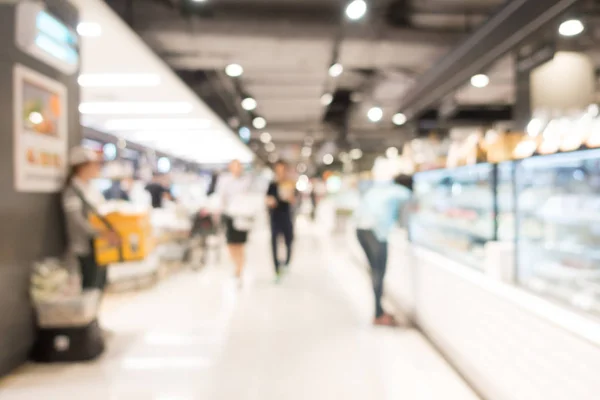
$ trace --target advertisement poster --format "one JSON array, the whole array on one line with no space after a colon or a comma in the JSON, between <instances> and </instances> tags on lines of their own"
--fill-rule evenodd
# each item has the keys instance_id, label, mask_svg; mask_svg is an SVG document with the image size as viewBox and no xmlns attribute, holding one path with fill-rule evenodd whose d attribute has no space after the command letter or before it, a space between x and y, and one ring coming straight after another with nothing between
<instances>
[{"instance_id":1,"label":"advertisement poster","mask_svg":"<svg viewBox=\"0 0 600 400\"><path fill-rule=\"evenodd\" d=\"M15 110L14 133L14 147L15 189L19 192L31 192L48 193L60 191L66 178L67 170L68 133L66 109L66 88L61 84L23 66L17 65L14 70L14 98Z\"/></svg>"}]
</instances>

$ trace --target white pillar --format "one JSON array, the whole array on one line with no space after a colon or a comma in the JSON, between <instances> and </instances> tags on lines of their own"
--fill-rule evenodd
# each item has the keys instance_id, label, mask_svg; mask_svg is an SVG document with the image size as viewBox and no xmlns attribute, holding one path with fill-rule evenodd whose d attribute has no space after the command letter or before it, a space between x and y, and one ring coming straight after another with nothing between
<instances>
[{"instance_id":1,"label":"white pillar","mask_svg":"<svg viewBox=\"0 0 600 400\"><path fill-rule=\"evenodd\" d=\"M595 83L595 73L593 61L586 54L573 52L557 52L554 59L534 70L531 76L531 109L534 113L538 111L557 112L562 114L572 110L579 111L586 109L594 101Z\"/></svg>"}]
</instances>

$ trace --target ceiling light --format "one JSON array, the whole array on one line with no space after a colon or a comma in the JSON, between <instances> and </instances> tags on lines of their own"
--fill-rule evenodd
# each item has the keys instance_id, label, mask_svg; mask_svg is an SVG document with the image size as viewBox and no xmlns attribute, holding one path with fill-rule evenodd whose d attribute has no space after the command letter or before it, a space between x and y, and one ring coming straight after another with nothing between
<instances>
[{"instance_id":1,"label":"ceiling light","mask_svg":"<svg viewBox=\"0 0 600 400\"><path fill-rule=\"evenodd\" d=\"M274 163L278 161L279 160L279 156L275 153L271 153L268 157L269 162Z\"/></svg>"},{"instance_id":2,"label":"ceiling light","mask_svg":"<svg viewBox=\"0 0 600 400\"><path fill-rule=\"evenodd\" d=\"M301 151L301 153L302 157L306 158L310 157L312 153L312 149L309 147L303 147Z\"/></svg>"},{"instance_id":3,"label":"ceiling light","mask_svg":"<svg viewBox=\"0 0 600 400\"><path fill-rule=\"evenodd\" d=\"M490 80L488 76L484 74L480 74L473 76L471 79L471 85L477 88L484 88L489 85Z\"/></svg>"},{"instance_id":4,"label":"ceiling light","mask_svg":"<svg viewBox=\"0 0 600 400\"><path fill-rule=\"evenodd\" d=\"M310 182L310 181L307 175L300 175L297 181L296 188L296 189L301 192L308 190Z\"/></svg>"},{"instance_id":5,"label":"ceiling light","mask_svg":"<svg viewBox=\"0 0 600 400\"><path fill-rule=\"evenodd\" d=\"M272 138L270 134L267 132L263 132L260 136L260 138L261 142L266 143L267 143L271 142Z\"/></svg>"},{"instance_id":6,"label":"ceiling light","mask_svg":"<svg viewBox=\"0 0 600 400\"><path fill-rule=\"evenodd\" d=\"M243 73L244 71L242 66L238 64L230 64L226 66L225 71L228 76L233 77L240 77Z\"/></svg>"},{"instance_id":7,"label":"ceiling light","mask_svg":"<svg viewBox=\"0 0 600 400\"><path fill-rule=\"evenodd\" d=\"M405 114L401 113L397 113L393 116L392 121L393 123L398 126L404 125L407 121L407 118Z\"/></svg>"},{"instance_id":8,"label":"ceiling light","mask_svg":"<svg viewBox=\"0 0 600 400\"><path fill-rule=\"evenodd\" d=\"M576 36L580 34L584 31L585 27L581 21L577 19L572 19L562 22L559 28L559 34L563 36L568 37Z\"/></svg>"},{"instance_id":9,"label":"ceiling light","mask_svg":"<svg viewBox=\"0 0 600 400\"><path fill-rule=\"evenodd\" d=\"M160 157L157 162L157 166L158 172L163 173L167 173L169 172L171 168L171 164L170 160L166 157Z\"/></svg>"},{"instance_id":10,"label":"ceiling light","mask_svg":"<svg viewBox=\"0 0 600 400\"><path fill-rule=\"evenodd\" d=\"M306 164L304 163L299 163L297 166L297 172L303 174L307 172L308 168Z\"/></svg>"},{"instance_id":11,"label":"ceiling light","mask_svg":"<svg viewBox=\"0 0 600 400\"><path fill-rule=\"evenodd\" d=\"M333 99L333 97L330 93L326 93L321 96L321 104L324 106L326 106L330 105Z\"/></svg>"},{"instance_id":12,"label":"ceiling light","mask_svg":"<svg viewBox=\"0 0 600 400\"><path fill-rule=\"evenodd\" d=\"M363 0L353 0L346 8L346 14L349 19L355 21L360 19L366 14L367 10L367 3Z\"/></svg>"},{"instance_id":13,"label":"ceiling light","mask_svg":"<svg viewBox=\"0 0 600 400\"><path fill-rule=\"evenodd\" d=\"M192 112L193 108L192 104L185 102L88 102L79 104L79 111L83 114L188 114Z\"/></svg>"},{"instance_id":14,"label":"ceiling light","mask_svg":"<svg viewBox=\"0 0 600 400\"><path fill-rule=\"evenodd\" d=\"M253 120L253 126L257 129L263 129L265 128L267 124L265 119L262 117L255 117Z\"/></svg>"},{"instance_id":15,"label":"ceiling light","mask_svg":"<svg viewBox=\"0 0 600 400\"><path fill-rule=\"evenodd\" d=\"M362 158L363 154L362 150L358 148L351 150L349 154L352 159L355 160Z\"/></svg>"},{"instance_id":16,"label":"ceiling light","mask_svg":"<svg viewBox=\"0 0 600 400\"><path fill-rule=\"evenodd\" d=\"M343 66L339 63L334 63L329 69L329 75L332 77L336 77L340 76L343 72Z\"/></svg>"},{"instance_id":17,"label":"ceiling light","mask_svg":"<svg viewBox=\"0 0 600 400\"><path fill-rule=\"evenodd\" d=\"M373 107L368 111L367 115L370 121L373 122L377 122L381 120L383 116L383 110L379 107Z\"/></svg>"},{"instance_id":18,"label":"ceiling light","mask_svg":"<svg viewBox=\"0 0 600 400\"><path fill-rule=\"evenodd\" d=\"M386 156L391 159L397 157L399 153L398 149L395 147L391 147L386 150Z\"/></svg>"},{"instance_id":19,"label":"ceiling light","mask_svg":"<svg viewBox=\"0 0 600 400\"><path fill-rule=\"evenodd\" d=\"M257 103L255 99L251 97L247 97L243 99L241 103L243 109L247 111L251 111L257 108Z\"/></svg>"},{"instance_id":20,"label":"ceiling light","mask_svg":"<svg viewBox=\"0 0 600 400\"><path fill-rule=\"evenodd\" d=\"M97 37L101 36L102 32L102 28L100 24L93 22L80 22L77 26L77 32L80 36L85 37Z\"/></svg>"},{"instance_id":21,"label":"ceiling light","mask_svg":"<svg viewBox=\"0 0 600 400\"><path fill-rule=\"evenodd\" d=\"M312 146L314 143L314 138L311 136L306 136L304 140L306 146Z\"/></svg>"},{"instance_id":22,"label":"ceiling light","mask_svg":"<svg viewBox=\"0 0 600 400\"><path fill-rule=\"evenodd\" d=\"M274 143L270 142L265 144L265 149L267 152L271 152L275 151L276 147Z\"/></svg>"},{"instance_id":23,"label":"ceiling light","mask_svg":"<svg viewBox=\"0 0 600 400\"><path fill-rule=\"evenodd\" d=\"M159 130L163 129L174 130L182 130L191 129L195 130L202 129L208 129L211 125L211 121L206 119L168 119L170 118L158 119L152 118L150 119L116 119L110 120L105 123L104 128L109 131L140 130Z\"/></svg>"},{"instance_id":24,"label":"ceiling light","mask_svg":"<svg viewBox=\"0 0 600 400\"><path fill-rule=\"evenodd\" d=\"M323 163L326 165L331 165L333 163L334 159L333 155L329 154L327 154L323 156Z\"/></svg>"},{"instance_id":25,"label":"ceiling light","mask_svg":"<svg viewBox=\"0 0 600 400\"><path fill-rule=\"evenodd\" d=\"M156 74L83 74L79 76L78 81L79 85L83 87L151 87L158 86L161 82L160 76Z\"/></svg>"}]
</instances>

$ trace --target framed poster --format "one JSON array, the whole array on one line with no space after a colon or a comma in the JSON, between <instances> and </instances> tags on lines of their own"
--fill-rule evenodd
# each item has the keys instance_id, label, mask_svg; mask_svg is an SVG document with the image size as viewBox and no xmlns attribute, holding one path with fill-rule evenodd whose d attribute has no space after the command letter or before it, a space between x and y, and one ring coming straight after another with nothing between
<instances>
[{"instance_id":1,"label":"framed poster","mask_svg":"<svg viewBox=\"0 0 600 400\"><path fill-rule=\"evenodd\" d=\"M39 73L20 65L14 65L14 166L15 188L17 192L29 192L50 193L60 191L66 178L67 170L68 135L67 104L67 92L65 86Z\"/></svg>"}]
</instances>

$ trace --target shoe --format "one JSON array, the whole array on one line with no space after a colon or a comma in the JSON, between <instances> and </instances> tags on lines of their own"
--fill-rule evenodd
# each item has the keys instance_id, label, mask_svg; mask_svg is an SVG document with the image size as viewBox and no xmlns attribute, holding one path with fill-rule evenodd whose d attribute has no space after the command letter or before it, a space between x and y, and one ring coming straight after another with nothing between
<instances>
[{"instance_id":1,"label":"shoe","mask_svg":"<svg viewBox=\"0 0 600 400\"><path fill-rule=\"evenodd\" d=\"M394 317L388 314L384 314L384 315L374 320L374 325L378 326L397 327L399 326L397 322Z\"/></svg>"},{"instance_id":2,"label":"shoe","mask_svg":"<svg viewBox=\"0 0 600 400\"><path fill-rule=\"evenodd\" d=\"M282 274L281 271L277 273L276 272L275 283L276 284L282 283L281 282L282 278Z\"/></svg>"}]
</instances>

